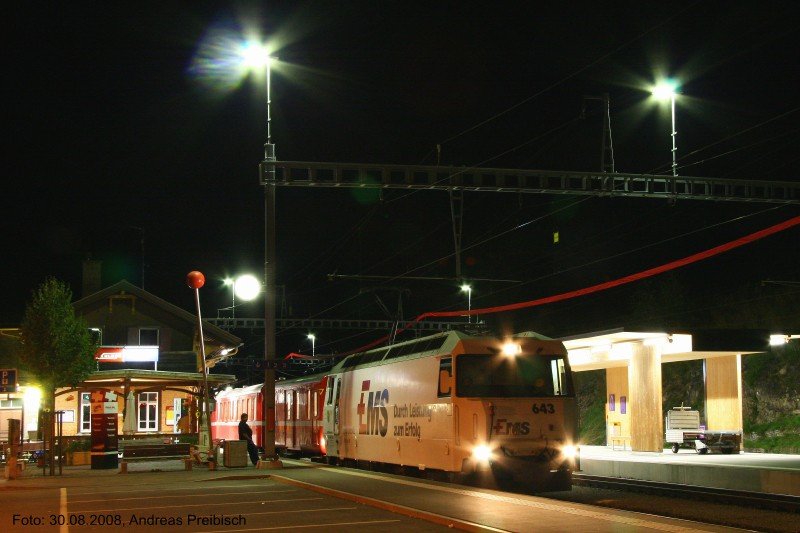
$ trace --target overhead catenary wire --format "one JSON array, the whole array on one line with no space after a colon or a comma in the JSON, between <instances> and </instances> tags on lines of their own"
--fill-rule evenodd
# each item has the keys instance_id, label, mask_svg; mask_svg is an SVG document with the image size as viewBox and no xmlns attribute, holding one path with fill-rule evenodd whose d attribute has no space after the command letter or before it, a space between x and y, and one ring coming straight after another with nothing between
<instances>
[{"instance_id":1,"label":"overhead catenary wire","mask_svg":"<svg viewBox=\"0 0 800 533\"><path fill-rule=\"evenodd\" d=\"M700 153L713 147L776 121L799 111L800 107L796 107L754 125L748 127L735 133L696 149L678 158L677 161L681 162L692 156ZM679 166L678 168L684 168L731 153L758 144L763 141L758 141L744 147L727 152L723 154L711 157L697 163L692 163ZM669 164L663 164L649 170L645 173L650 174L665 171L669 168ZM794 130L788 133L795 133L798 130Z\"/></svg>"},{"instance_id":2,"label":"overhead catenary wire","mask_svg":"<svg viewBox=\"0 0 800 533\"><path fill-rule=\"evenodd\" d=\"M503 312L515 311L527 308L549 304L599 292L640 280L645 279L713 257L793 227L800 225L800 215L790 219L723 244L652 268L609 281L563 293L537 299L499 306L466 310L425 312L419 315L414 319L405 323L396 333L403 331L428 318L443 318L493 314ZM369 349L386 341L389 337L385 336L367 345L360 347L345 354L355 353Z\"/></svg>"}]
</instances>

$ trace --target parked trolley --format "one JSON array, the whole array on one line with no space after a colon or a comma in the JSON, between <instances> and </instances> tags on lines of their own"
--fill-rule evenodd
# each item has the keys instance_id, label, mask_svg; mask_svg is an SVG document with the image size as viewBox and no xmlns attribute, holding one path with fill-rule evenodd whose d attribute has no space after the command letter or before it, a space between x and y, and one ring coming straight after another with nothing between
<instances>
[{"instance_id":1,"label":"parked trolley","mask_svg":"<svg viewBox=\"0 0 800 533\"><path fill-rule=\"evenodd\" d=\"M700 412L687 407L681 406L672 408L667 414L665 422L666 441L671 447L673 453L677 453L681 447L691 448L701 455L710 452L727 454L739 453L741 441L741 432L736 430L718 431L709 431L700 426Z\"/></svg>"}]
</instances>

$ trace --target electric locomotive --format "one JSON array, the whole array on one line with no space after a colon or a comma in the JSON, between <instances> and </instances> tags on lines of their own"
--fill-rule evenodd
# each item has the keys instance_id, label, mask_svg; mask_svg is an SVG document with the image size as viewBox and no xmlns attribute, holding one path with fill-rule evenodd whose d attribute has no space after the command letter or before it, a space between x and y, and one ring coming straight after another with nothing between
<instances>
[{"instance_id":1,"label":"electric locomotive","mask_svg":"<svg viewBox=\"0 0 800 533\"><path fill-rule=\"evenodd\" d=\"M513 478L531 490L570 490L572 472L579 469L579 450L577 444L577 410L567 352L562 343L531 332L503 339L451 331L346 356L327 373L276 382L276 448L322 454L329 463L387 465L443 473L456 480L491 473L496 477Z\"/></svg>"}]
</instances>

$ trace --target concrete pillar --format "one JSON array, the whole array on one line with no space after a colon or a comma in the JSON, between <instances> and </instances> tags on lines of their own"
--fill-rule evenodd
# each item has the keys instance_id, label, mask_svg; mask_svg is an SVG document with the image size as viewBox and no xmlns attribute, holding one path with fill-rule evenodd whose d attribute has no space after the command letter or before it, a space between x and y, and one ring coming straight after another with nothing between
<instances>
[{"instance_id":1,"label":"concrete pillar","mask_svg":"<svg viewBox=\"0 0 800 533\"><path fill-rule=\"evenodd\" d=\"M729 430L742 430L743 426L742 403L741 355L736 355L704 359L706 402L706 421L707 429L712 431Z\"/></svg>"},{"instance_id":2,"label":"concrete pillar","mask_svg":"<svg viewBox=\"0 0 800 533\"><path fill-rule=\"evenodd\" d=\"M633 347L632 354L628 368L628 378L629 396L627 408L630 412L631 434L631 447L633 451L659 452L663 451L664 436L663 427L661 357L661 346L638 344Z\"/></svg>"}]
</instances>

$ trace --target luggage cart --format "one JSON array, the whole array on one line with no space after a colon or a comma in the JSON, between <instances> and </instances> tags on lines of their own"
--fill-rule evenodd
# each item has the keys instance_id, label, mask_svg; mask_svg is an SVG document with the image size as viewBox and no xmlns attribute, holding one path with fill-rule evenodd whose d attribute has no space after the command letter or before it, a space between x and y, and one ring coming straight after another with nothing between
<instances>
[{"instance_id":1,"label":"luggage cart","mask_svg":"<svg viewBox=\"0 0 800 533\"><path fill-rule=\"evenodd\" d=\"M671 447L673 453L677 453L681 447L687 447L695 449L697 453L704 454L708 452L707 447L704 442L705 438L704 434L700 428L700 415L698 411L693 410L689 407L680 406L672 408L667 414L665 422L665 429L666 441Z\"/></svg>"},{"instance_id":2,"label":"luggage cart","mask_svg":"<svg viewBox=\"0 0 800 533\"><path fill-rule=\"evenodd\" d=\"M670 446L674 454L682 447L692 448L699 454L705 454L709 452L726 454L739 453L741 441L741 432L736 430L710 431L700 427L700 413L688 407L681 406L672 408L667 414L665 422L665 430L666 441Z\"/></svg>"}]
</instances>

